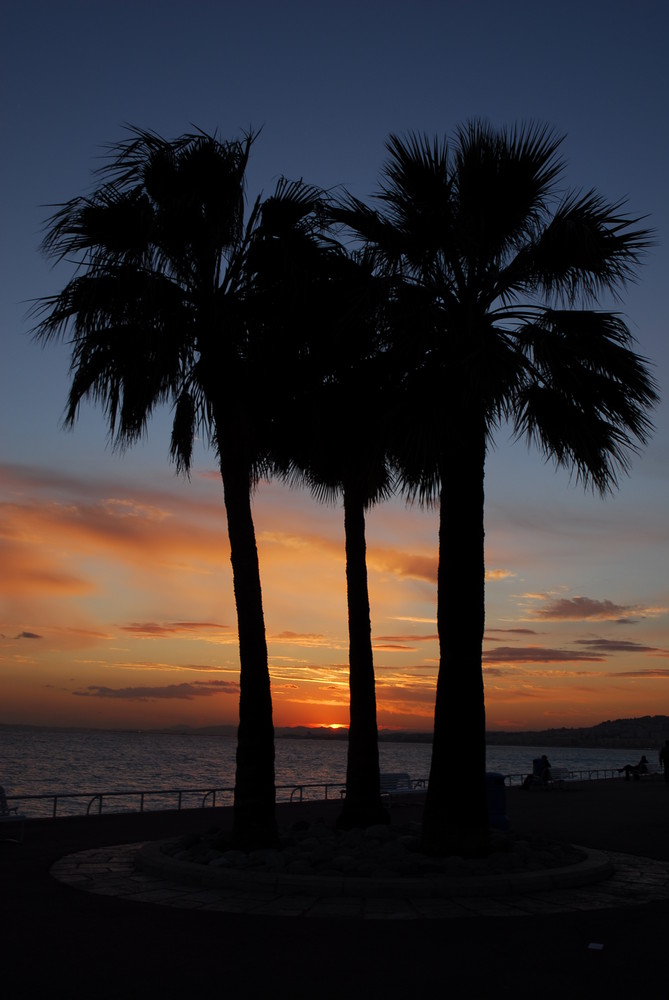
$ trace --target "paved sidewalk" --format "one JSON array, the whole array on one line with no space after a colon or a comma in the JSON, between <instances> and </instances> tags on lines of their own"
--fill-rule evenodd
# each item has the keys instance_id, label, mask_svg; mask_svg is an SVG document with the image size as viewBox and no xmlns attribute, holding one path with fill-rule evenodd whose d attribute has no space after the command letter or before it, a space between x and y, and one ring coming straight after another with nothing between
<instances>
[{"instance_id":1,"label":"paved sidewalk","mask_svg":"<svg viewBox=\"0 0 669 1000\"><path fill-rule=\"evenodd\" d=\"M423 901L441 912L390 911L388 901L368 900L361 920L335 912L352 904L346 898L319 903L299 917L289 899L259 899L256 909L231 911L231 900L128 870L135 845L226 826L231 817L221 809L28 821L25 844L0 843L1 911L4 983L13 996L65 995L71 1000L176 1000L219 993L230 1000L314 1000L341 1000L342 996L368 996L370 1000L403 1000L422 995L464 1000L511 997L515 1000L565 1000L669 998L669 962L666 951L669 904L666 893L669 858L669 789L662 783L613 781L588 782L545 793L508 792L508 813L514 830L602 850L618 864L615 877L598 885L505 897ZM100 891L84 891L52 876L51 870L73 856L113 870L90 872ZM305 818L335 819L338 803L281 807L281 825ZM417 816L408 805L396 818L400 824Z\"/></svg>"},{"instance_id":2,"label":"paved sidewalk","mask_svg":"<svg viewBox=\"0 0 669 1000\"><path fill-rule=\"evenodd\" d=\"M591 852L588 866L595 878L603 868L603 861L610 861L615 869L609 876L591 884L572 885L574 872L568 868L516 877L516 891L500 894L494 891L489 877L473 878L478 884L476 894L467 893L462 881L441 896L410 896L399 889L395 896L376 894L373 878L365 895L321 895L309 893L309 877L304 878L304 892L297 893L277 887L266 888L250 875L235 887L230 888L190 883L169 878L169 868L164 875L136 869L136 859L143 845L139 843L89 850L66 856L52 866L51 876L75 888L100 895L121 897L125 901L208 911L253 915L318 918L327 917L381 920L443 919L482 916L524 917L638 905L650 902L669 902L669 862L616 853ZM548 877L555 883L549 888L544 886Z\"/></svg>"}]
</instances>

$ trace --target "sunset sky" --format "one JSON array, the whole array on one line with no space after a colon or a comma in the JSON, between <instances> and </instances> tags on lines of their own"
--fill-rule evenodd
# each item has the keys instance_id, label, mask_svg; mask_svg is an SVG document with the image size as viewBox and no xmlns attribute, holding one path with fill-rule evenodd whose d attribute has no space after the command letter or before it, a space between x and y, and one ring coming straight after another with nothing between
<instances>
[{"instance_id":1,"label":"sunset sky","mask_svg":"<svg viewBox=\"0 0 669 1000\"><path fill-rule=\"evenodd\" d=\"M618 307L637 338L639 352L651 359L664 400L654 413L655 437L612 497L602 502L501 431L489 460L487 480L487 623L484 656L488 728L497 730L589 725L610 718L669 713L669 357L667 277L669 273L669 131L667 127L669 7L664 0L566 0L554 5L499 0L249 1L100 0L5 0L0 26L2 105L0 380L0 723L132 727L232 724L238 713L238 656L229 554L221 488L213 453L200 449L190 482L176 476L168 461L170 413L157 414L143 443L123 456L110 452L101 411L85 406L72 433L60 426L68 387L68 347L37 348L29 337L28 302L63 287L73 272L66 263L54 269L38 253L41 226L53 205L89 190L104 144L122 139L125 122L174 137L197 126L230 139L262 127L249 166L249 197L272 190L280 174L367 197L376 189L387 134L417 130L442 135L469 118L483 117L498 125L538 119L564 134L565 188L596 188L609 199L628 198L628 212L647 216L658 243ZM276 725L330 725L348 722L347 642L342 510L317 504L307 492L261 483L255 505ZM368 549L379 724L385 728L430 729L438 658L436 635L437 514L395 500L369 513Z\"/></svg>"}]
</instances>

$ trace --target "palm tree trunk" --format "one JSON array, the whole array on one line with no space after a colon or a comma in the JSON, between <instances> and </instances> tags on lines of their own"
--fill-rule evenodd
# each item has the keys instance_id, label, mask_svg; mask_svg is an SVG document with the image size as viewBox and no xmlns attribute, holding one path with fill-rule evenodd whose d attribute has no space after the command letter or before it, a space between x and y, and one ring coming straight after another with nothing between
<instances>
[{"instance_id":1,"label":"palm tree trunk","mask_svg":"<svg viewBox=\"0 0 669 1000\"><path fill-rule=\"evenodd\" d=\"M347 792L337 826L344 828L362 827L389 822L389 816L381 801L375 689L366 557L365 520L365 505L355 489L344 488L344 512L349 641L350 719L347 764Z\"/></svg>"},{"instance_id":2,"label":"palm tree trunk","mask_svg":"<svg viewBox=\"0 0 669 1000\"><path fill-rule=\"evenodd\" d=\"M225 448L219 446L220 464L226 508L238 626L240 662L240 688L239 719L234 802L233 835L236 843L245 850L276 845L278 840L275 811L274 735L271 694L258 556L251 507L251 484L248 465L233 444Z\"/></svg>"},{"instance_id":3,"label":"palm tree trunk","mask_svg":"<svg viewBox=\"0 0 669 1000\"><path fill-rule=\"evenodd\" d=\"M428 790L423 819L423 850L435 854L478 854L487 851L489 834L486 795L485 707L482 668L482 645L485 619L484 512L485 433L480 421L469 421L461 415L458 424L456 445L441 462L441 484L437 613L440 655L435 711L433 745Z\"/></svg>"}]
</instances>

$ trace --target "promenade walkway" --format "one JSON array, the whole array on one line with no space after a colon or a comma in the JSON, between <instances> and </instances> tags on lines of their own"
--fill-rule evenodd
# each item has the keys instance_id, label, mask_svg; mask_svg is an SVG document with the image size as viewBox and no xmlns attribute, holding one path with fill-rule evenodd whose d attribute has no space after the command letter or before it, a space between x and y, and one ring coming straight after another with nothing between
<instances>
[{"instance_id":1,"label":"promenade walkway","mask_svg":"<svg viewBox=\"0 0 669 1000\"><path fill-rule=\"evenodd\" d=\"M453 879L438 896L414 894L397 880L397 890L391 893L385 885L383 893L373 878L364 891L338 895L320 892L324 879L297 878L290 887L260 885L251 874L242 880L247 884L231 887L202 884L173 876L168 862L156 847L151 860L158 863L153 871L137 870L136 861L143 845L138 843L91 849L64 857L51 868L51 876L80 890L107 896L117 896L128 901L233 914L317 918L330 917L373 920L451 919L478 916L524 917L626 906L658 901L669 902L669 862L612 852L591 852L582 866L554 871L521 874L510 880L509 891L500 893L499 876Z\"/></svg>"},{"instance_id":2,"label":"promenade walkway","mask_svg":"<svg viewBox=\"0 0 669 1000\"><path fill-rule=\"evenodd\" d=\"M76 998L180 997L217 990L227 997L337 997L367 992L373 997L405 997L429 990L454 998L511 996L521 997L669 997L669 967L665 945L669 924L669 790L661 780L588 782L549 791L508 791L508 810L514 829L564 839L606 853L617 869L611 878L588 887L533 891L510 897L477 897L395 905L387 900L296 900L292 897L221 898L221 891L187 886L131 870L132 845L228 822L226 811L110 816L28 823L24 845L1 843L4 969L17 975L24 996L49 988ZM318 815L333 819L337 803L281 807L282 822ZM75 886L87 863L88 892ZM417 806L400 806L403 820L418 814Z\"/></svg>"}]
</instances>

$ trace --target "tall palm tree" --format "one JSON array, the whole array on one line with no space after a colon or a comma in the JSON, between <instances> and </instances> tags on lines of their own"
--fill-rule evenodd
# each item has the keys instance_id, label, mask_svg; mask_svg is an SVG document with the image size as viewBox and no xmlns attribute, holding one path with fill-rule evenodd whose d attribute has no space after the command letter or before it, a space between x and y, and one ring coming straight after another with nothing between
<instances>
[{"instance_id":1,"label":"tall palm tree","mask_svg":"<svg viewBox=\"0 0 669 1000\"><path fill-rule=\"evenodd\" d=\"M484 482L486 453L498 428L509 420L517 436L534 440L547 457L574 471L584 484L604 494L616 486L618 472L627 470L630 454L646 441L650 426L647 412L657 399L655 384L621 317L600 307L606 294L616 296L635 273L651 234L622 212L622 203L608 203L595 192L559 194L561 138L538 124L498 130L478 120L456 130L453 144L421 135L391 136L376 209L348 196L335 214L373 248L398 283L396 338L400 346L411 426L396 457L410 493L438 503L440 514L437 613L440 648L431 768L423 825L423 849L434 853L475 852L487 849L488 828L485 789L485 711L482 660L484 620Z\"/></svg>"},{"instance_id":2,"label":"tall palm tree","mask_svg":"<svg viewBox=\"0 0 669 1000\"><path fill-rule=\"evenodd\" d=\"M366 553L366 511L391 495L394 486L388 460L385 426L392 390L389 367L385 364L382 317L383 283L374 276L369 258L348 253L333 241L330 254L307 283L314 315L319 317L318 329L305 337L297 394L283 410L284 428L281 437L286 450L283 465L286 479L294 485L306 485L321 502L343 501L349 644L349 721L346 793L338 823L341 828L365 827L390 820L381 798L375 684Z\"/></svg>"},{"instance_id":3,"label":"tall palm tree","mask_svg":"<svg viewBox=\"0 0 669 1000\"><path fill-rule=\"evenodd\" d=\"M72 378L65 418L66 426L75 423L81 402L87 398L103 405L114 447L125 448L141 437L154 410L165 402L173 405L171 454L179 471L189 472L195 435L201 432L215 447L220 467L227 518L239 634L240 692L234 830L236 841L247 848L276 842L273 720L260 577L251 503L252 490L269 468L269 433L277 390L277 372L286 361L269 317L280 317L280 302L288 309L297 296L290 279L293 251L310 242L317 191L304 185L280 181L272 198L257 200L245 220L245 172L254 135L228 142L198 131L170 141L148 131L132 128L129 138L111 148L110 157L99 172L102 183L91 195L78 197L58 207L48 222L42 248L50 258L77 262L77 271L60 293L37 302L36 338L42 342L70 337Z\"/></svg>"}]
</instances>

